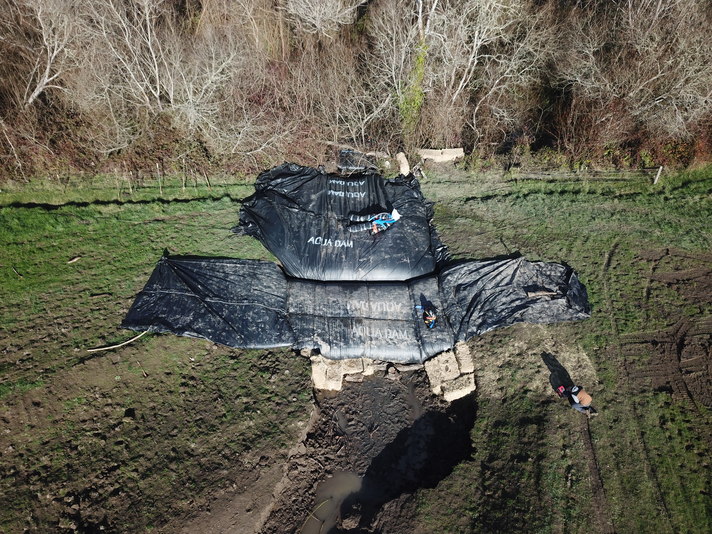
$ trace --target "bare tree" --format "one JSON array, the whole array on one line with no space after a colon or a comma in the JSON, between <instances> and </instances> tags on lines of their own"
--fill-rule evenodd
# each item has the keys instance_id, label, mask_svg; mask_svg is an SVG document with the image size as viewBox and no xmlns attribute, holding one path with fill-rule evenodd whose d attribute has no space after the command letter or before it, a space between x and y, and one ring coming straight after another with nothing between
<instances>
[{"instance_id":1,"label":"bare tree","mask_svg":"<svg viewBox=\"0 0 712 534\"><path fill-rule=\"evenodd\" d=\"M690 127L710 112L712 93L712 63L709 58L707 28L710 23L706 2L699 0L676 0L665 2L657 0L628 0L610 4L605 10L578 8L570 11L563 37L562 53L557 62L560 81L571 88L578 98L597 102L597 108L608 110L597 121L619 123L624 113L631 118L633 123L655 135L683 137L690 135ZM607 138L606 142L617 143L621 138Z\"/></svg>"},{"instance_id":2,"label":"bare tree","mask_svg":"<svg viewBox=\"0 0 712 534\"><path fill-rule=\"evenodd\" d=\"M386 1L382 0L374 3L370 8L370 23L368 27L370 45L366 61L368 76L373 86L373 90L382 94L384 98L394 98L396 103L403 100L413 67L415 51L421 41L421 33L418 25L414 20L413 3L406 0L398 0Z\"/></svg>"},{"instance_id":3,"label":"bare tree","mask_svg":"<svg viewBox=\"0 0 712 534\"><path fill-rule=\"evenodd\" d=\"M449 130L441 128L449 122L456 136L435 135L435 142L439 136L441 141L446 143L457 142L467 116L466 109L470 94L478 88L484 89L485 94L493 92L494 87L484 87L482 72L496 62L508 65L510 58L504 58L502 44L520 19L518 11L509 3L496 0L475 1L443 3L440 9L433 12L431 19L431 34L429 38L429 64L427 84L431 97L429 101L432 116L440 116L440 131L444 133ZM478 130L478 119L482 104L476 105L471 123L474 130ZM487 97L479 97L484 102Z\"/></svg>"},{"instance_id":4,"label":"bare tree","mask_svg":"<svg viewBox=\"0 0 712 534\"><path fill-rule=\"evenodd\" d=\"M552 50L557 29L551 22L553 18L551 8L530 2L521 2L512 4L493 18L491 41L483 45L479 68L476 72L476 77L470 80L471 96L467 115L467 125L471 130L475 141L500 141L514 132L521 132L527 142L528 121L540 104L536 89L552 58ZM506 20L506 24L501 20L502 15Z\"/></svg>"},{"instance_id":5,"label":"bare tree","mask_svg":"<svg viewBox=\"0 0 712 534\"><path fill-rule=\"evenodd\" d=\"M371 12L373 22L369 29L372 41L371 56L368 61L372 75L381 85L384 92L395 95L402 116L414 107L418 110L419 129L415 134L414 142L437 145L461 142L462 129L468 126L479 140L484 134L482 124L483 116L505 118L510 124L516 115L506 108L513 101L503 97L521 90L532 78L543 63L545 40L529 3L511 0L420 0L416 2L378 2ZM414 89L422 91L422 104L415 107L412 102L419 96Z\"/></svg>"},{"instance_id":6,"label":"bare tree","mask_svg":"<svg viewBox=\"0 0 712 534\"><path fill-rule=\"evenodd\" d=\"M71 54L71 45L74 34L74 22L71 12L74 7L73 3L65 0L26 0L28 6L33 12L41 38L41 44L32 70L29 76L25 94L24 103L25 107L30 106L40 94L49 89L65 89L58 83L68 66L68 58Z\"/></svg>"},{"instance_id":7,"label":"bare tree","mask_svg":"<svg viewBox=\"0 0 712 534\"><path fill-rule=\"evenodd\" d=\"M370 138L373 143L381 135L374 135L378 124L392 104L390 95L381 95L373 91L369 83L360 73L357 59L350 48L341 43L335 43L325 49L313 48L305 52L300 61L293 70L293 79L301 94L294 97L309 105L304 116L306 121L312 121L329 135L329 141L349 143L366 150Z\"/></svg>"},{"instance_id":8,"label":"bare tree","mask_svg":"<svg viewBox=\"0 0 712 534\"><path fill-rule=\"evenodd\" d=\"M71 0L3 0L0 40L7 56L16 58L16 74L22 79L23 91L17 98L24 108L31 106L40 95L51 89L63 90L62 77L72 66L71 58L72 54L71 46L75 35L74 20L72 15L75 5Z\"/></svg>"},{"instance_id":9,"label":"bare tree","mask_svg":"<svg viewBox=\"0 0 712 534\"><path fill-rule=\"evenodd\" d=\"M379 96L383 101L382 112L390 123L390 129L398 133L408 146L416 144L416 131L425 97L424 82L427 58L427 40L430 33L430 16L438 4L438 0L424 2L420 0L413 2L406 0L380 0L370 5L368 32L370 44L365 57L365 62L370 93Z\"/></svg>"},{"instance_id":10,"label":"bare tree","mask_svg":"<svg viewBox=\"0 0 712 534\"><path fill-rule=\"evenodd\" d=\"M91 38L105 47L103 58L97 53L94 58L111 67L112 76L98 80L114 92L120 92L135 105L154 112L162 111L165 105L172 102L175 80L168 55L180 52L176 47L175 28L163 0L132 0L126 3L119 0L107 0L103 2L91 2L86 4L85 22Z\"/></svg>"},{"instance_id":11,"label":"bare tree","mask_svg":"<svg viewBox=\"0 0 712 534\"><path fill-rule=\"evenodd\" d=\"M274 136L265 137L263 129L255 126L263 112L244 101L264 83L264 54L256 48L257 22L250 12L243 13L237 8L248 9L254 5L246 0L236 3L215 0L206 3L196 22L183 24L170 4L162 0L108 0L102 3L86 3L81 17L84 43L82 67L73 90L84 109L105 118L105 135L100 138L103 150L109 152L130 144L149 120L160 115L168 117L174 126L191 135L201 136L219 152L239 152L244 145L246 151L253 151Z\"/></svg>"},{"instance_id":12,"label":"bare tree","mask_svg":"<svg viewBox=\"0 0 712 534\"><path fill-rule=\"evenodd\" d=\"M285 9L298 28L307 33L319 34L328 37L333 36L341 26L352 24L355 20L358 7L368 0L286 0Z\"/></svg>"}]
</instances>

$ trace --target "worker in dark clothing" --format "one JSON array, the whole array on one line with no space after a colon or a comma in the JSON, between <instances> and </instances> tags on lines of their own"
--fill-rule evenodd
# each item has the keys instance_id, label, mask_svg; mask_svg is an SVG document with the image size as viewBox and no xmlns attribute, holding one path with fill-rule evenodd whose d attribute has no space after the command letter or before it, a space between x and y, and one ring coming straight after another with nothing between
<instances>
[{"instance_id":1,"label":"worker in dark clothing","mask_svg":"<svg viewBox=\"0 0 712 534\"><path fill-rule=\"evenodd\" d=\"M434 328L436 324L437 320L437 316L435 310L431 308L429 308L423 311L423 320L428 328Z\"/></svg>"},{"instance_id":2,"label":"worker in dark clothing","mask_svg":"<svg viewBox=\"0 0 712 534\"><path fill-rule=\"evenodd\" d=\"M559 397L567 399L573 409L585 414L589 417L598 413L591 405L592 397L580 386L575 384L571 378L568 372L558 360L551 353L543 352L541 356L543 361L551 373L548 380Z\"/></svg>"},{"instance_id":3,"label":"worker in dark clothing","mask_svg":"<svg viewBox=\"0 0 712 534\"><path fill-rule=\"evenodd\" d=\"M590 417L591 416L597 414L597 411L591 406L592 398L581 386L575 385L568 387L561 385L556 390L559 396L568 400L572 408Z\"/></svg>"},{"instance_id":4,"label":"worker in dark clothing","mask_svg":"<svg viewBox=\"0 0 712 534\"><path fill-rule=\"evenodd\" d=\"M437 313L435 305L426 298L421 293L421 304L415 306L415 310L422 310L422 318L425 325L430 329L435 328L437 321Z\"/></svg>"}]
</instances>

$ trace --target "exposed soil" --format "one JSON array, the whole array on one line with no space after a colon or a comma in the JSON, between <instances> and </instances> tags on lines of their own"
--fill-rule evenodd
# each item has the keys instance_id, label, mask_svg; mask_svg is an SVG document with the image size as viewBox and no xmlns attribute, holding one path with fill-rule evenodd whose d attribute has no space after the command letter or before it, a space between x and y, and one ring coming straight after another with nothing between
<instances>
[{"instance_id":1,"label":"exposed soil","mask_svg":"<svg viewBox=\"0 0 712 534\"><path fill-rule=\"evenodd\" d=\"M498 414L493 422L496 431L500 417L527 431L502 449L490 455L482 466L482 480L467 481L475 493L494 507L489 521L494 529L503 499L513 491L526 510L532 497L526 485L509 485L509 476L517 477L519 465L527 469L536 465L527 460L539 447L548 447L549 432L569 434L568 440L586 443L590 472L572 476L583 476L598 487L600 532L613 532L586 418L581 417L582 428L575 430L544 415L550 407L554 413L577 420L577 415L553 394L539 350L550 350L575 373L576 379L595 392L597 381L593 366L583 350L557 335L562 333L543 326L519 325L505 332L495 332L471 341L479 388L474 394L450 404L432 393L424 369L396 373L393 367L362 382L345 382L343 391L327 394L316 392L312 417L302 437L285 462L258 466L258 473L237 482L205 504L191 520L182 518L162 528L160 532L205 532L279 534L287 532L314 533L355 533L378 532L399 533L430 532L417 522L418 491L435 487L449 476L455 466L473 461L472 429L477 415L477 398L488 399ZM535 411L511 414L508 402L513 394L530 399ZM521 525L526 515L512 507L508 525Z\"/></svg>"},{"instance_id":2,"label":"exposed soil","mask_svg":"<svg viewBox=\"0 0 712 534\"><path fill-rule=\"evenodd\" d=\"M685 408L685 422L667 433L695 430L678 440L681 460L670 468L686 473L709 470L708 444L712 442L708 411L712 406L712 256L670 249L645 251L620 270L627 249L613 245L603 265L605 291L598 291L597 318L609 314L614 333L600 343L600 359L580 347L581 333L566 326L519 325L471 340L477 392L450 405L431 392L424 371L388 372L346 386L339 394L311 398L307 361L287 351L244 354L200 341L156 336L101 356L79 359L79 351L89 343L75 333L103 331L111 320L107 302L128 305L128 293L112 297L99 282L87 291L85 310L74 304L58 309L41 300L48 323L7 327L3 334L0 365L15 389L0 406L2 467L6 499L17 488L19 508L7 532L128 532L142 530L167 533L381 532L419 534L435 532L447 510L425 525L422 510L439 497L466 502L473 512L446 532L505 531L600 532L631 531L619 511L633 498L620 481L624 476L653 485L651 502L660 532L676 532L681 506L670 489L667 450L650 438L658 416L647 400L661 397ZM540 354L550 351L592 395L601 415L589 421L554 396ZM638 306L644 320L638 332L638 318L617 313L631 303ZM708 500L709 483L680 494ZM477 241L464 233L456 240L467 254ZM617 285L622 273L645 283L627 286ZM612 442L627 432L634 438L615 447ZM258 442L262 434L281 425L281 430ZM611 403L620 401L621 408L613 419ZM555 495L546 477L563 490ZM162 510L146 520L152 506Z\"/></svg>"},{"instance_id":3,"label":"exposed soil","mask_svg":"<svg viewBox=\"0 0 712 534\"><path fill-rule=\"evenodd\" d=\"M185 516L188 511L209 510L217 495L239 495L243 502L233 503L228 510L239 517L240 532L250 532L250 511L259 509L260 502L251 503L252 496L267 504L287 456L282 443L259 444L254 434L243 444L242 440L253 428L249 421L226 426L227 434L215 432L215 421L225 420L236 403L245 402L239 413L274 411L272 429L293 417L307 414L295 397L270 401L271 393L266 393L266 402L240 397L237 381L222 379L236 372L236 364L229 357L234 351L201 342L173 344L179 339L165 336L152 340L150 346L130 346L119 355L110 353L53 374L51 386L36 388L17 398L17 402L4 402L0 415L3 431L0 442L3 458L2 474L5 488L19 488L13 498L26 499L24 525L7 532L131 532L155 527L144 518L157 502L163 519ZM272 358L264 352L254 368L252 378L271 383L264 370L274 364L273 373L293 396L308 386L302 378L303 359L285 354ZM177 349L184 348L193 356L180 357L176 367L168 367L166 355ZM126 373L126 360L134 365L133 372ZM297 436L297 427L291 433L290 440ZM62 427L54 421L68 420ZM208 348L201 358L200 347ZM177 532L175 523L168 532ZM247 365L248 356L240 355ZM299 421L287 425L299 427ZM180 480L177 488L171 481Z\"/></svg>"},{"instance_id":4,"label":"exposed soil","mask_svg":"<svg viewBox=\"0 0 712 534\"><path fill-rule=\"evenodd\" d=\"M413 532L412 515L404 512L412 505L411 496L420 487L432 487L451 472L454 466L469 456L471 445L469 434L475 415L475 406L471 396L449 405L431 393L423 370L411 372L368 378L360 383L350 383L338 394L317 398L315 420L305 439L293 452L289 460L272 508L260 532L267 534L298 531L302 528L316 532L324 529L319 522L310 518L315 510L329 508L329 516L320 520L327 526L333 524L332 532L389 532L406 534ZM340 478L343 487L357 479L356 492L332 490L325 500L321 490L330 477ZM350 480L344 473L352 474Z\"/></svg>"},{"instance_id":5,"label":"exposed soil","mask_svg":"<svg viewBox=\"0 0 712 534\"><path fill-rule=\"evenodd\" d=\"M698 410L702 406L712 409L712 319L708 317L687 317L683 315L668 327L625 336L623 340L625 352L629 354L644 352L651 354L649 361L629 369L629 376L636 387L668 392L676 399L690 401ZM641 259L652 262L650 280L653 285L663 286L682 295L692 308L700 308L712 302L712 256L694 255L680 251L667 249L662 251L652 251L641 255ZM644 305L649 308L651 288L646 292Z\"/></svg>"},{"instance_id":6,"label":"exposed soil","mask_svg":"<svg viewBox=\"0 0 712 534\"><path fill-rule=\"evenodd\" d=\"M684 317L672 326L659 331L626 336L627 351L640 351L639 345L646 345L654 357L644 366L631 371L630 376L640 387L651 387L656 390L668 392L677 398L691 401L699 410L699 405L712 408L712 354L711 350L712 328L712 320L691 320Z\"/></svg>"}]
</instances>

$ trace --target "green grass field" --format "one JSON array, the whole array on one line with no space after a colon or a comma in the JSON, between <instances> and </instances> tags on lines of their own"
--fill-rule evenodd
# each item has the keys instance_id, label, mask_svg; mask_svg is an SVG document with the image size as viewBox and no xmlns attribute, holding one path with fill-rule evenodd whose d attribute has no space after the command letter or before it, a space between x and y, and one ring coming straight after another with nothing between
<instances>
[{"instance_id":1,"label":"green grass field","mask_svg":"<svg viewBox=\"0 0 712 534\"><path fill-rule=\"evenodd\" d=\"M590 432L603 491L598 500L605 509L597 511L591 488L590 454L582 447L581 415L535 395L520 391L525 382L513 373L523 369L524 376L537 355L522 355L522 364L499 372L508 389L502 399L493 399L480 392L478 418L472 435L476 450L472 461L461 465L441 487L423 492L420 499L425 532L481 532L508 531L549 532L708 532L712 527L710 456L710 373L684 363L693 358L710 363L712 303L710 297L712 258L712 172L708 169L669 177L653 187L649 179L529 180L523 178L472 185L478 179L465 176L468 185L445 187L448 179L443 176L424 188L427 197L438 198L436 223L444 240L461 257L486 257L518 251L532 259L568 262L586 284L593 309L592 318L579 324L554 326L557 337L582 346L596 370L597 384L591 384L600 415L591 421ZM500 331L481 343L481 351L492 350L493 342L511 343L515 334ZM662 369L660 349L674 344L679 356ZM656 276L675 272L668 284L656 280ZM687 329L687 336L671 336L676 327ZM632 343L638 337L650 343Z\"/></svg>"},{"instance_id":2,"label":"green grass field","mask_svg":"<svg viewBox=\"0 0 712 534\"><path fill-rule=\"evenodd\" d=\"M482 358L478 371L493 374L497 388L478 387L473 456L436 487L417 492L420 532L710 532L712 527L710 336L712 331L712 168L666 176L655 186L647 176L529 178L525 175L481 176L443 168L429 171L421 183L426 197L436 202L434 223L456 258L484 258L518 251L529 259L566 262L577 271L588 290L594 313L586 322L535 329L508 328L470 342L478 354L496 354L520 343L522 355L511 363ZM179 179L133 185L106 178L62 183L9 185L0 192L0 388L2 431L0 438L0 529L7 532L94 531L136 532L158 529L171 518L197 508L226 480L282 460L308 420L311 403L308 361L287 350L241 352L198 340L151 334L115 351L90 353L85 349L122 342L134 334L117 327L165 248L172 253L274 259L255 239L232 234L242 199L252 193L252 184L219 180L184 183ZM538 361L539 335L582 351L596 376L590 386L601 415L591 421L527 384L544 373Z\"/></svg>"}]
</instances>

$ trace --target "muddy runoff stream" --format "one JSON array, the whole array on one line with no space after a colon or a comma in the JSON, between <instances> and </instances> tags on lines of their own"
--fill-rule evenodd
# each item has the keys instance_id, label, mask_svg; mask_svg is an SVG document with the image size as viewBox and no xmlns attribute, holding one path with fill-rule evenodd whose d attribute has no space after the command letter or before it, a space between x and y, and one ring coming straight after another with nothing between
<instances>
[{"instance_id":1,"label":"muddy runoff stream","mask_svg":"<svg viewBox=\"0 0 712 534\"><path fill-rule=\"evenodd\" d=\"M314 413L304 438L291 452L282 479L275 490L271 507L265 512L259 532L266 534L281 534L288 532L311 534L376 532L413 533L414 492L419 488L433 487L471 454L470 432L475 420L474 396L470 395L449 403L433 393L423 368L405 372L388 372L366 377L360 382L347 382L341 391L333 393L316 392Z\"/></svg>"}]
</instances>

